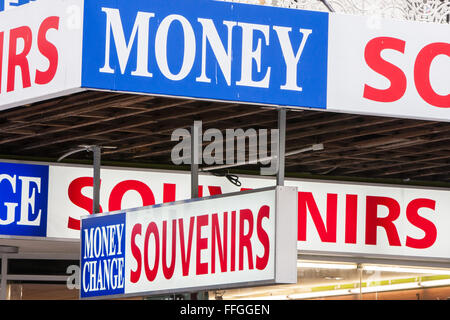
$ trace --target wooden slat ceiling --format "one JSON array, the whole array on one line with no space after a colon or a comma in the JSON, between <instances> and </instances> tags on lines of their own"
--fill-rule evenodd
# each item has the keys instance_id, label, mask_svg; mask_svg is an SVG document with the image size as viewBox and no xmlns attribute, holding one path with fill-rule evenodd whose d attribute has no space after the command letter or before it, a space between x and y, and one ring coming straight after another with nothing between
<instances>
[{"instance_id":1,"label":"wooden slat ceiling","mask_svg":"<svg viewBox=\"0 0 450 320\"><path fill-rule=\"evenodd\" d=\"M225 134L225 128L234 128L277 129L277 112L272 108L245 104L205 101L90 91L80 93L0 112L0 156L55 159L80 145L96 144L117 147L103 151L102 160L142 164L146 163L171 165L170 152L176 142L171 141L171 133L177 128L189 128L195 119L203 122L203 129L218 128ZM324 150L297 154L286 158L286 173L305 173L317 176L342 176L366 178L391 178L408 180L450 182L450 123L393 118L355 115L305 110L287 112L287 122L286 153L319 143L324 145ZM85 152L70 156L74 159L91 159L92 155ZM257 169L254 165L240 168Z\"/></svg>"}]
</instances>

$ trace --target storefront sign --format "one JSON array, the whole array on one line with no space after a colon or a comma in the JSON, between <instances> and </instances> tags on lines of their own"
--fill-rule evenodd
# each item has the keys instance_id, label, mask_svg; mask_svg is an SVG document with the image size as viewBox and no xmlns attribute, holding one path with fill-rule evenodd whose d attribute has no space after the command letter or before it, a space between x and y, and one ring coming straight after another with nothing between
<instances>
[{"instance_id":1,"label":"storefront sign","mask_svg":"<svg viewBox=\"0 0 450 320\"><path fill-rule=\"evenodd\" d=\"M389 257L418 257L430 259L450 259L450 235L447 231L450 227L450 217L447 213L450 206L450 191L446 189L404 186L334 182L314 180L286 179L286 185L298 188L298 249L305 253L361 254ZM92 168L54 165L46 166L25 165L29 169L24 173L17 164L0 163L1 182L0 223L4 223L0 230L0 235L31 235L62 239L79 239L81 218L92 213ZM101 175L100 203L101 213L190 199L190 180L189 173L173 171L159 171L132 169L102 168ZM209 175L199 175L199 196L213 196L274 185L274 179L241 176L242 187L237 187L223 178ZM36 221L40 211L40 232L34 234L22 232L24 225L5 223L12 220L11 212L15 212L14 222L19 220L28 207L28 221ZM48 171L48 198L46 180L40 172L41 168Z\"/></svg>"},{"instance_id":2,"label":"storefront sign","mask_svg":"<svg viewBox=\"0 0 450 320\"><path fill-rule=\"evenodd\" d=\"M82 33L82 7L79 0L57 1L41 0L10 11L0 12L0 111L5 109L72 93L81 90L81 55Z\"/></svg>"},{"instance_id":3,"label":"storefront sign","mask_svg":"<svg viewBox=\"0 0 450 320\"><path fill-rule=\"evenodd\" d=\"M370 16L342 15L329 15L330 28L328 64L329 75L328 80L328 110L350 113L390 116L405 118L432 119L443 121L450 121L450 24L439 24L380 19L375 22Z\"/></svg>"},{"instance_id":4,"label":"storefront sign","mask_svg":"<svg viewBox=\"0 0 450 320\"><path fill-rule=\"evenodd\" d=\"M240 5L223 2L198 0L176 1L157 0L153 1L91 1L86 3L85 12L84 56L90 56L83 63L83 86L93 88L214 99L323 108L326 104L327 45L328 39L328 14L319 12L311 12L259 6Z\"/></svg>"},{"instance_id":5,"label":"storefront sign","mask_svg":"<svg viewBox=\"0 0 450 320\"><path fill-rule=\"evenodd\" d=\"M101 214L84 217L81 221L81 298L97 296L159 294L165 292L178 292L194 290L198 288L206 289L232 287L253 286L259 284L297 283L296 263L297 257L296 244L297 192L295 187L274 187L233 194L133 209L125 212Z\"/></svg>"},{"instance_id":6,"label":"storefront sign","mask_svg":"<svg viewBox=\"0 0 450 320\"><path fill-rule=\"evenodd\" d=\"M84 56L89 56L83 63L83 86L90 88L254 103L323 109L340 112L450 121L450 28L448 24L430 24L379 19L375 25L370 17L344 15L215 1L140 1L117 1L114 6L108 1L86 2L85 13Z\"/></svg>"},{"instance_id":7,"label":"storefront sign","mask_svg":"<svg viewBox=\"0 0 450 320\"><path fill-rule=\"evenodd\" d=\"M443 121L450 121L450 25L379 19L374 23L372 16L357 16L208 0L143 0L125 1L41 0L0 14L0 35L1 99L0 110L66 93L74 89L93 89L217 100L335 111L340 112Z\"/></svg>"},{"instance_id":8,"label":"storefront sign","mask_svg":"<svg viewBox=\"0 0 450 320\"><path fill-rule=\"evenodd\" d=\"M450 217L448 210L450 203L450 191L410 187L379 186L362 184L330 183L323 182L315 185L302 184L305 188L299 188L298 247L301 252L329 252L356 255L401 256L407 258L426 258L437 257L449 259L450 255L449 245L450 241L450 235L447 231L450 226Z\"/></svg>"}]
</instances>

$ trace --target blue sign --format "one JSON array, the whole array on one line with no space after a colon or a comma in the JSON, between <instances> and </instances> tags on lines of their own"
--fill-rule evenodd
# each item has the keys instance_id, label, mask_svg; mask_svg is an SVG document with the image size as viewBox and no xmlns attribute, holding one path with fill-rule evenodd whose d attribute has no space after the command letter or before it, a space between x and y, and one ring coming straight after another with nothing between
<instances>
[{"instance_id":1,"label":"blue sign","mask_svg":"<svg viewBox=\"0 0 450 320\"><path fill-rule=\"evenodd\" d=\"M106 215L99 217L82 219L81 228L81 284L80 297L85 298L98 296L124 294L125 285L125 213Z\"/></svg>"},{"instance_id":2,"label":"blue sign","mask_svg":"<svg viewBox=\"0 0 450 320\"><path fill-rule=\"evenodd\" d=\"M215 1L195 0L133 0L98 0L85 2L84 17L82 87L118 91L265 104L320 108L326 108L328 36L328 13L307 11Z\"/></svg>"},{"instance_id":3,"label":"blue sign","mask_svg":"<svg viewBox=\"0 0 450 320\"><path fill-rule=\"evenodd\" d=\"M0 12L5 10L9 7L14 7L23 5L37 0L0 0Z\"/></svg>"},{"instance_id":4,"label":"blue sign","mask_svg":"<svg viewBox=\"0 0 450 320\"><path fill-rule=\"evenodd\" d=\"M45 237L47 226L48 192L49 166L9 163L0 163L0 235L34 236Z\"/></svg>"}]
</instances>

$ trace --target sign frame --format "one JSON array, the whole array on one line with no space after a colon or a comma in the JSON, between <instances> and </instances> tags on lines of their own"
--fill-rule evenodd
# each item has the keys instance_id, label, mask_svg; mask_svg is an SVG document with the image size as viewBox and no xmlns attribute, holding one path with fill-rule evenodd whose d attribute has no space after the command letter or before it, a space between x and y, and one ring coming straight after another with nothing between
<instances>
[{"instance_id":1,"label":"sign frame","mask_svg":"<svg viewBox=\"0 0 450 320\"><path fill-rule=\"evenodd\" d=\"M253 281L246 281L216 285L216 284L177 288L164 289L153 291L144 291L106 295L83 296L83 287L81 287L79 296L81 300L113 299L166 294L171 293L181 293L190 292L196 290L205 290L239 288L261 286L275 284L282 284L297 283L297 259L298 255L297 246L297 212L298 208L297 195L297 188L288 186L273 186L268 187L199 198L189 199L154 205L91 215L81 217L80 242L80 280L82 286L83 280L83 223L96 218L115 217L122 214L126 220L126 215L149 209L167 207L185 204L252 194L270 191L274 191L274 225L275 239L271 240L275 244L273 255L274 270L272 279ZM288 201L295 199L295 205ZM123 238L128 238L125 234ZM126 271L125 265L123 270Z\"/></svg>"}]
</instances>

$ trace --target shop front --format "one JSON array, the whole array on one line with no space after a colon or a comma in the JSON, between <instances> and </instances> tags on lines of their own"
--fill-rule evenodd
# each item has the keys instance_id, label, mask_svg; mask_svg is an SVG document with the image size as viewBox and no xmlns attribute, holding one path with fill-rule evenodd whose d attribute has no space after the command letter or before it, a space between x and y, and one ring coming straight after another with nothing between
<instances>
[{"instance_id":1,"label":"shop front","mask_svg":"<svg viewBox=\"0 0 450 320\"><path fill-rule=\"evenodd\" d=\"M311 298L390 299L444 299L450 287L449 248L450 240L446 231L450 222L445 210L450 205L447 189L299 179L286 179L286 186L297 188L298 209L297 214L297 284L291 284L234 289L224 287L209 292L209 298L236 299L307 299ZM28 164L2 161L2 202L17 213L29 208L26 220L2 219L2 249L15 248L19 252L3 253L2 257L7 258L6 283L8 296L12 298L52 298L50 292L55 292L53 298L78 297L80 286L80 219L92 213L92 169L88 166ZM190 199L190 176L189 172L103 167L100 207L104 210L118 212L128 209ZM240 175L241 188L222 177L201 174L199 184L200 196L211 197L253 189L258 190L274 185L274 179ZM214 266L210 265L207 269L221 270L224 257L217 248ZM206 240L204 248L212 248L219 239ZM205 223L203 234L211 234L213 227ZM23 183L25 167L29 181L34 181L31 186ZM256 255L264 256L264 250L254 249ZM167 241L171 239L172 226L166 234ZM222 224L218 238L224 240ZM15 184L11 177L17 177L22 183ZM170 265L170 251L166 256L167 265ZM231 233L226 242L231 246ZM22 200L23 194L33 195ZM197 253L192 250L192 261ZM46 179L40 178L44 170ZM190 229L186 221L185 232ZM137 265L129 268L136 271ZM44 208L39 204L48 203ZM30 231L32 223L35 231ZM232 260L230 250L227 255ZM239 252L235 251L237 261Z\"/></svg>"}]
</instances>

